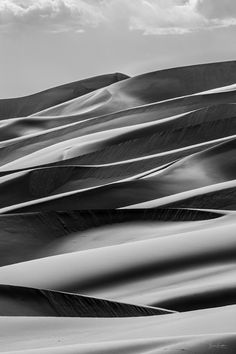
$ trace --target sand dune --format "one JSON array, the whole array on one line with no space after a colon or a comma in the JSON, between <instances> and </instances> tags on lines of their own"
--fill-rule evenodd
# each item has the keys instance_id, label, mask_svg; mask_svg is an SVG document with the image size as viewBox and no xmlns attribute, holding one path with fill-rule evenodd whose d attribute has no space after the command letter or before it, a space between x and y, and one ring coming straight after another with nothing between
<instances>
[{"instance_id":1,"label":"sand dune","mask_svg":"<svg viewBox=\"0 0 236 354\"><path fill-rule=\"evenodd\" d=\"M109 245L105 244L101 247L53 256L1 267L0 272L0 283L6 284L63 291L76 292L132 302L139 297L138 303L149 304L149 301L160 299L163 290L179 298L178 292L173 290L173 284L176 290L181 288L186 297L192 297L187 293L192 293L192 287L200 282L203 292L207 298L211 286L217 286L223 290L227 281L233 287L235 275L235 254L236 250L235 231L235 214L229 214L228 218L216 218L209 223L193 226L188 230L177 230L161 237L161 229L158 237L139 240L131 240L123 244ZM202 307L203 300L195 305ZM112 235L117 229L113 227ZM224 302L230 301L226 296ZM176 244L173 250L172 244Z\"/></svg>"},{"instance_id":2,"label":"sand dune","mask_svg":"<svg viewBox=\"0 0 236 354\"><path fill-rule=\"evenodd\" d=\"M235 315L236 277L236 240L235 236L236 220L236 61L162 70L133 77L118 73L101 76L71 83L25 97L0 100L0 352L5 353L61 353L66 354L143 353L236 353Z\"/></svg>"},{"instance_id":3,"label":"sand dune","mask_svg":"<svg viewBox=\"0 0 236 354\"><path fill-rule=\"evenodd\" d=\"M174 313L171 311L154 307L129 305L131 304L114 302L97 298L66 293L29 288L18 287L16 286L0 285L0 316L29 316L70 317L124 317L138 317L160 315Z\"/></svg>"},{"instance_id":4,"label":"sand dune","mask_svg":"<svg viewBox=\"0 0 236 354\"><path fill-rule=\"evenodd\" d=\"M226 213L216 212L210 212L198 210L162 209L149 209L148 211L139 209L141 210L124 210L84 211L14 214L0 215L0 264L1 266L68 252L83 250L124 243L134 240L135 241L172 234L178 231L194 230L198 228L211 226L216 218L227 218L231 216ZM109 237L112 231L113 237ZM135 227L138 223L139 228Z\"/></svg>"},{"instance_id":5,"label":"sand dune","mask_svg":"<svg viewBox=\"0 0 236 354\"><path fill-rule=\"evenodd\" d=\"M155 170L148 170L141 174L125 179L121 176L111 178L102 182L86 178L85 181L80 179L79 168L77 173L75 168L66 168L60 167L58 173L56 168L35 170L33 171L14 174L12 181L10 176L1 178L6 181L2 183L3 196L1 206L4 207L10 204L14 204L12 208L2 209L2 212L17 211L32 211L45 210L47 211L61 209L61 204L67 205L66 209L107 209L111 208L122 207L149 199L158 199L187 191L192 191L208 185L212 187L220 183L234 181L236 177L236 171L234 167L236 164L236 138L224 143L219 144L212 148L191 155L161 169ZM38 185L37 179L45 182L42 189L34 187ZM97 203L102 195L106 198ZM138 194L134 194L134 190L139 190ZM105 187L98 187L103 184Z\"/></svg>"},{"instance_id":6,"label":"sand dune","mask_svg":"<svg viewBox=\"0 0 236 354\"><path fill-rule=\"evenodd\" d=\"M212 354L227 352L233 354L235 347L235 306L227 306L227 307L193 312L141 318L111 319L80 319L76 318L70 319L53 318L1 317L2 352L21 353L64 353L68 354L83 353L118 353L122 352L131 354L152 352L157 353L166 351L171 353L186 352L196 352L202 354L208 352Z\"/></svg>"},{"instance_id":7,"label":"sand dune","mask_svg":"<svg viewBox=\"0 0 236 354\"><path fill-rule=\"evenodd\" d=\"M199 65L154 72L138 76L113 85L78 99L72 102L72 112L80 112L80 106L84 112L84 105L89 111L86 117L104 114L145 104L193 94L217 88L234 84L236 80L235 69L236 64L233 60L232 62L209 64L211 65ZM42 115L50 115L54 116L63 114L67 112L68 106L67 102L55 107L39 113Z\"/></svg>"},{"instance_id":8,"label":"sand dune","mask_svg":"<svg viewBox=\"0 0 236 354\"><path fill-rule=\"evenodd\" d=\"M17 98L9 99L4 99L0 100L0 106L1 118L7 118L20 117L33 114L44 109L52 106L83 95L121 80L129 78L128 76L118 73L114 73L116 74L104 75L67 84L38 93L29 96Z\"/></svg>"}]
</instances>

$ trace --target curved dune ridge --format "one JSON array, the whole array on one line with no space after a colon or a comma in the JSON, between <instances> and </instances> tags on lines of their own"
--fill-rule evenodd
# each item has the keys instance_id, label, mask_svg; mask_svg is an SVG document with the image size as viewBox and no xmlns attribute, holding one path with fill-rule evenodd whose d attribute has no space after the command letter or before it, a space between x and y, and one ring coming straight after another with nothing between
<instances>
[{"instance_id":1,"label":"curved dune ridge","mask_svg":"<svg viewBox=\"0 0 236 354\"><path fill-rule=\"evenodd\" d=\"M177 353L236 353L236 95L236 61L161 70L133 77L118 73L95 77L53 88L25 97L0 100L0 353L118 354Z\"/></svg>"}]
</instances>

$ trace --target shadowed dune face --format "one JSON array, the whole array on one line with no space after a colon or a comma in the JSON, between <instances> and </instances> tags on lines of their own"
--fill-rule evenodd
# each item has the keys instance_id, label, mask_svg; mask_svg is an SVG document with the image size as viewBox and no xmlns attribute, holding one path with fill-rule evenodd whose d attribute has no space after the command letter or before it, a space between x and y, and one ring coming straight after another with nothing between
<instances>
[{"instance_id":1,"label":"shadowed dune face","mask_svg":"<svg viewBox=\"0 0 236 354\"><path fill-rule=\"evenodd\" d=\"M156 307L141 306L137 306L130 304L114 302L97 298L66 293L51 291L20 287L14 286L0 285L0 316L39 316L62 317L116 317L133 317L154 316L173 313L174 312Z\"/></svg>"},{"instance_id":2,"label":"shadowed dune face","mask_svg":"<svg viewBox=\"0 0 236 354\"><path fill-rule=\"evenodd\" d=\"M236 62L225 62L159 71L130 78L123 74L104 75L50 89L30 96L0 101L0 340L2 353L61 353L66 354L143 353L236 353L235 311L236 280L236 201Z\"/></svg>"}]
</instances>

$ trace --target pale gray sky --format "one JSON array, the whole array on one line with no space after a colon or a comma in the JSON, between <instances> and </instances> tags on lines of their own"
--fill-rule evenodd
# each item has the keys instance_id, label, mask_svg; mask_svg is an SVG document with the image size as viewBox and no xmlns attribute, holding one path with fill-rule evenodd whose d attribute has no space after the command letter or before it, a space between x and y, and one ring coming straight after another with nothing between
<instances>
[{"instance_id":1,"label":"pale gray sky","mask_svg":"<svg viewBox=\"0 0 236 354\"><path fill-rule=\"evenodd\" d=\"M236 59L236 0L75 0L0 0L0 98L26 95L57 85L104 73L120 71L132 75L175 66Z\"/></svg>"}]
</instances>

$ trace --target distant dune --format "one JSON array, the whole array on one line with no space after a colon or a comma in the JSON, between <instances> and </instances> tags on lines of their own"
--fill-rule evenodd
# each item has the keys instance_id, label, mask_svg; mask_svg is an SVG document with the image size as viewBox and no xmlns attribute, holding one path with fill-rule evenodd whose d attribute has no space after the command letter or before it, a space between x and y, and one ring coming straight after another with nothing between
<instances>
[{"instance_id":1,"label":"distant dune","mask_svg":"<svg viewBox=\"0 0 236 354\"><path fill-rule=\"evenodd\" d=\"M236 169L236 61L161 70L133 77L119 73L109 74L67 84L25 97L0 99L0 353L118 354L177 353L223 354L236 352Z\"/></svg>"},{"instance_id":2,"label":"distant dune","mask_svg":"<svg viewBox=\"0 0 236 354\"><path fill-rule=\"evenodd\" d=\"M112 74L103 75L67 84L46 90L45 91L28 96L18 98L4 99L0 100L0 118L2 119L27 116L37 112L51 107L84 95L91 92L106 86L114 83L128 78L128 76L123 74L117 73Z\"/></svg>"}]
</instances>

